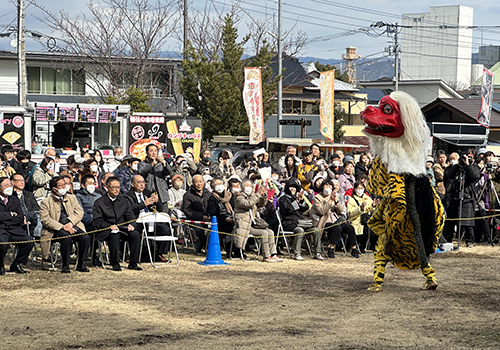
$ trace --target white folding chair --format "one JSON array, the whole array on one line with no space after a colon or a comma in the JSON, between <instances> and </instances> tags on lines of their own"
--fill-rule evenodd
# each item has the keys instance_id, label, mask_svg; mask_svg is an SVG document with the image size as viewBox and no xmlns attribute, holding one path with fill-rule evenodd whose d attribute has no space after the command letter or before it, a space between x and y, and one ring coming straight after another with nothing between
<instances>
[{"instance_id":1,"label":"white folding chair","mask_svg":"<svg viewBox=\"0 0 500 350\"><path fill-rule=\"evenodd\" d=\"M291 252L289 246L287 234L289 236L294 235L294 231L285 231L282 225L281 217L279 212L279 208L277 208L276 212L276 216L278 220L278 229L279 231L277 236L276 245L278 244L278 238L280 237L280 233L283 238L290 258L292 258ZM305 240L306 244L311 257L312 258L313 256L309 241L307 236L306 235Z\"/></svg>"},{"instance_id":2,"label":"white folding chair","mask_svg":"<svg viewBox=\"0 0 500 350\"><path fill-rule=\"evenodd\" d=\"M138 218L137 223L142 223L143 227L139 257L139 261L142 254L142 247L145 240L147 246L151 265L155 268L169 266L178 266L180 261L176 245L176 241L178 238L174 236L172 223L169 215L165 213L156 213L152 214L148 213ZM170 242L169 261L172 253L172 246L175 252L177 262L175 265L171 265L170 262L162 263L155 263L150 244L150 241L155 242ZM156 223L168 223L170 230L170 235L162 236L156 236ZM153 228L150 233L149 227ZM153 232L153 235L148 234Z\"/></svg>"}]
</instances>

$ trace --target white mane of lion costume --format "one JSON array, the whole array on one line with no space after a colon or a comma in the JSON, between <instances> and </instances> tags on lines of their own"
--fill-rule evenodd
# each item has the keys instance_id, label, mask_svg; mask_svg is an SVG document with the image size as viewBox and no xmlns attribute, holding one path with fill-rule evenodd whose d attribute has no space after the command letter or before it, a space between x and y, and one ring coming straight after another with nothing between
<instances>
[{"instance_id":1,"label":"white mane of lion costume","mask_svg":"<svg viewBox=\"0 0 500 350\"><path fill-rule=\"evenodd\" d=\"M388 96L400 104L401 119L404 126L404 134L397 138L391 138L383 136L370 135L370 146L373 153L380 158L387 167L388 172L398 174L426 175L426 156L430 151L430 131L427 125L424 117L416 100L405 92L394 91Z\"/></svg>"}]
</instances>

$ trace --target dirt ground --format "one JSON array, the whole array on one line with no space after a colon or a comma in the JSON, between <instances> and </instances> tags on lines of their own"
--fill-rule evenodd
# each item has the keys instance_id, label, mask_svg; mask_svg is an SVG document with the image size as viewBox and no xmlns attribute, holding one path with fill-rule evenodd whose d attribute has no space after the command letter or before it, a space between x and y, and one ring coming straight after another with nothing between
<instances>
[{"instance_id":1,"label":"dirt ground","mask_svg":"<svg viewBox=\"0 0 500 350\"><path fill-rule=\"evenodd\" d=\"M145 263L143 272L129 271L117 272L96 268L85 274L73 271L69 276L53 271L41 271L28 264L31 274L0 276L0 298L1 302L0 325L1 334L0 349L293 349L500 349L500 312L499 247L476 246L456 252L435 254L431 261L437 272L439 288L435 291L420 290L424 279L419 271L401 271L393 267L388 267L383 291L378 293L365 291L372 278L373 254L367 254L358 259L343 256L323 261L308 259L301 263L287 258L283 263L270 264L232 260L229 266L206 267L196 264L204 258L185 253L181 255L181 264L177 267L154 269Z\"/></svg>"}]
</instances>

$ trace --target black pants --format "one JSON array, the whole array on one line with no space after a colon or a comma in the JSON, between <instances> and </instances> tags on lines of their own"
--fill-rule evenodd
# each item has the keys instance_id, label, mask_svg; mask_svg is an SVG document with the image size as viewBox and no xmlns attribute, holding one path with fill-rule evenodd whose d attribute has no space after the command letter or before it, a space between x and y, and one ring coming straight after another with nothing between
<instances>
[{"instance_id":1,"label":"black pants","mask_svg":"<svg viewBox=\"0 0 500 350\"><path fill-rule=\"evenodd\" d=\"M120 256L120 240L127 241L130 247L130 263L135 265L138 261L139 256L140 240L140 233L134 229L133 231L110 233L104 240L108 240L110 255L110 262L113 266L119 264Z\"/></svg>"},{"instance_id":2,"label":"black pants","mask_svg":"<svg viewBox=\"0 0 500 350\"><path fill-rule=\"evenodd\" d=\"M71 251L71 247L73 242L78 243L78 267L82 266L87 256L90 245L90 237L86 234L80 234L85 232L76 226L75 229L77 236L72 236L69 232L62 229L54 232L53 236L54 240L59 241L61 246L61 257L63 266L69 266L70 255Z\"/></svg>"},{"instance_id":3,"label":"black pants","mask_svg":"<svg viewBox=\"0 0 500 350\"><path fill-rule=\"evenodd\" d=\"M371 246L373 251L375 247L378 239L378 238L368 226L364 225L363 228L363 233L360 237L359 235L358 241L360 248L361 249L365 249L368 239L369 241L369 245L366 249L370 249Z\"/></svg>"},{"instance_id":4,"label":"black pants","mask_svg":"<svg viewBox=\"0 0 500 350\"><path fill-rule=\"evenodd\" d=\"M351 247L356 245L356 236L354 228L350 223L344 221L344 223L330 227L325 230L328 234L330 245L337 245L339 239L341 234L347 235L346 247ZM325 228L333 224L330 223L326 223Z\"/></svg>"},{"instance_id":5,"label":"black pants","mask_svg":"<svg viewBox=\"0 0 500 350\"><path fill-rule=\"evenodd\" d=\"M17 245L19 250L12 264L13 265L26 264L29 255L32 249L34 244L32 241L33 237L26 235L18 236L20 235L11 235L6 232L2 232L0 235L0 242L27 242L25 243L18 243ZM0 244L0 268L4 266L4 261L5 255L9 247L9 244Z\"/></svg>"}]
</instances>

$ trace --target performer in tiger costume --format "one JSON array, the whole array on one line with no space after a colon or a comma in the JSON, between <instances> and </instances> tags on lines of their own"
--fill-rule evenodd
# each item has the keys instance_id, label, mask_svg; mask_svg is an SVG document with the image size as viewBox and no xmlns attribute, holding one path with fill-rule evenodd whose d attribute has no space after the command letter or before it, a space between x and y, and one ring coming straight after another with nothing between
<instances>
[{"instance_id":1,"label":"performer in tiger costume","mask_svg":"<svg viewBox=\"0 0 500 350\"><path fill-rule=\"evenodd\" d=\"M375 252L374 282L368 289L374 291L381 291L387 263L392 262L396 267L406 270L421 268L426 280L422 288L432 290L437 288L435 273L429 262L429 255L435 252L440 234L444 225L444 209L438 196L427 177L426 164L426 155L430 150L430 132L416 100L406 93L396 91L382 98L378 107L369 106L360 114L366 125L364 131L370 139L371 150L376 157L371 170L367 189L372 193L382 198L370 220L368 225L378 237Z\"/></svg>"}]
</instances>

